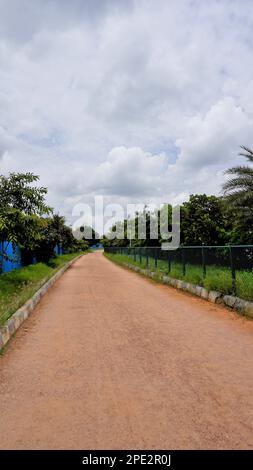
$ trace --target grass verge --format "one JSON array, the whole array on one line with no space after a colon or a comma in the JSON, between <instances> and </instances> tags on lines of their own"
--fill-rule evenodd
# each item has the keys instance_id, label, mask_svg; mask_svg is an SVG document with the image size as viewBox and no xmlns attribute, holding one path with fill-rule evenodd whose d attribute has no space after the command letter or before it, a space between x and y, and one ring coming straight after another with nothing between
<instances>
[{"instance_id":1,"label":"grass verge","mask_svg":"<svg viewBox=\"0 0 253 470\"><path fill-rule=\"evenodd\" d=\"M231 272L227 267L211 266L207 266L206 278L203 278L203 274L202 267L197 265L191 265L187 264L185 275L183 275L181 263L172 263L170 271L169 270L167 261L159 260L156 268L155 264L155 260L150 257L148 265L149 269L157 274L157 279L159 279L162 274L166 274L171 277L202 286L209 290L213 290L221 292L223 294L233 294L233 289ZM253 272L245 271L236 271L236 295L241 298L247 300L253 300ZM142 258L142 261L134 261L132 256L117 254L105 253L105 256L109 259L123 266L130 263L143 269L147 267L146 258Z\"/></svg>"},{"instance_id":2,"label":"grass verge","mask_svg":"<svg viewBox=\"0 0 253 470\"><path fill-rule=\"evenodd\" d=\"M79 253L67 254L57 257L50 262L50 266L43 263L39 263L34 265L30 265L8 273L0 275L0 328L10 318L12 314L34 295L35 292L63 266L70 261L80 255L80 251Z\"/></svg>"}]
</instances>

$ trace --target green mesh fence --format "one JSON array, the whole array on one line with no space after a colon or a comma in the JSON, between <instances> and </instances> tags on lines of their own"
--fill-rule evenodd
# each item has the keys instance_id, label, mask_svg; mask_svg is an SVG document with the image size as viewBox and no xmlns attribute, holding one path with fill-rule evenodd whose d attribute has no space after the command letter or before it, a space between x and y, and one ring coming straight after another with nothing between
<instances>
[{"instance_id":1,"label":"green mesh fence","mask_svg":"<svg viewBox=\"0 0 253 470\"><path fill-rule=\"evenodd\" d=\"M160 247L109 247L105 248L105 252L124 257L143 267L147 267L151 270L157 270L168 274L172 277L185 280L205 287L210 290L216 290L226 294L232 294L248 300L253 300L253 245L249 245L241 246L235 245L233 246L209 246L181 247L175 250L164 250Z\"/></svg>"}]
</instances>

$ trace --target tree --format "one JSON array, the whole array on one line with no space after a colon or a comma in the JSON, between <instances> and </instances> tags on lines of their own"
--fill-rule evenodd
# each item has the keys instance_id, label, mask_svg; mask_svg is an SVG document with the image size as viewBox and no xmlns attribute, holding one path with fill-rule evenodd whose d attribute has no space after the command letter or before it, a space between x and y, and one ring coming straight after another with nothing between
<instances>
[{"instance_id":1,"label":"tree","mask_svg":"<svg viewBox=\"0 0 253 470\"><path fill-rule=\"evenodd\" d=\"M253 167L246 165L239 165L229 169L224 172L228 175L233 175L233 177L228 179L223 186L224 194L227 198L229 202L238 207L250 207L252 211L253 203ZM243 146L240 147L245 151L238 154L246 157L246 159L253 163L253 150Z\"/></svg>"},{"instance_id":2,"label":"tree","mask_svg":"<svg viewBox=\"0 0 253 470\"><path fill-rule=\"evenodd\" d=\"M181 213L181 243L184 245L194 246L201 245L222 245L228 242L230 226L229 218L224 208L223 199L215 196L208 196L204 194L202 195L191 195L188 202L183 202Z\"/></svg>"},{"instance_id":3,"label":"tree","mask_svg":"<svg viewBox=\"0 0 253 470\"><path fill-rule=\"evenodd\" d=\"M53 258L55 258L55 247L60 246L63 250L64 253L69 253L79 251L83 251L89 248L89 243L84 240L77 240L73 235L71 228L66 225L65 218L55 213L52 217L44 218L43 221L44 222L41 228L41 239L34 250L27 254L28 260L34 257L39 261L47 263L52 262L53 264Z\"/></svg>"},{"instance_id":4,"label":"tree","mask_svg":"<svg viewBox=\"0 0 253 470\"><path fill-rule=\"evenodd\" d=\"M142 212L136 212L134 216L118 223L111 227L109 234L102 239L103 246L110 246L127 247L125 246L138 247L151 246L156 247L165 241L161 236L161 228L163 232L171 231L172 206L169 203L163 206L163 217L161 217L161 210L150 211L147 205L143 208ZM123 238L113 238L113 234L117 231L124 234ZM130 234L131 240L128 239Z\"/></svg>"},{"instance_id":5,"label":"tree","mask_svg":"<svg viewBox=\"0 0 253 470\"><path fill-rule=\"evenodd\" d=\"M36 215L41 216L51 212L51 208L46 205L45 201L45 197L47 193L47 188L43 187L36 187L31 185L39 180L39 176L29 173L10 173L8 177L0 175L0 213L6 209L14 208L14 209L18 210L27 215Z\"/></svg>"},{"instance_id":6,"label":"tree","mask_svg":"<svg viewBox=\"0 0 253 470\"><path fill-rule=\"evenodd\" d=\"M65 225L65 218L57 214L53 214L53 217L48 217L43 219L43 224L41 227L41 238L35 249L30 250L26 254L28 260L34 257L39 261L48 263L51 258L52 260L55 256L55 247L58 246L62 247L63 250L67 251L71 251L71 247L75 240L73 236L70 228Z\"/></svg>"},{"instance_id":7,"label":"tree","mask_svg":"<svg viewBox=\"0 0 253 470\"><path fill-rule=\"evenodd\" d=\"M25 251L26 264L31 262L31 258L35 257L38 262L43 262L48 263L50 259L55 257L55 246L59 243L60 235L58 232L58 220L55 224L54 215L52 218L48 217L43 219L43 224L41 227L40 234L41 236L39 241L35 247L28 247Z\"/></svg>"},{"instance_id":8,"label":"tree","mask_svg":"<svg viewBox=\"0 0 253 470\"><path fill-rule=\"evenodd\" d=\"M253 243L253 167L246 165L239 165L226 170L225 174L229 176L229 178L223 186L224 195L227 203L228 209L234 221L234 225L232 235L232 242L239 243ZM253 150L242 145L241 147L243 151L239 155L244 156L251 163L253 163Z\"/></svg>"},{"instance_id":9,"label":"tree","mask_svg":"<svg viewBox=\"0 0 253 470\"><path fill-rule=\"evenodd\" d=\"M49 214L52 209L45 204L45 196L48 190L43 187L37 187L32 184L38 181L39 177L30 173L11 173L8 177L0 175L0 271L2 270L2 266L4 259L8 259L7 250L7 245L3 243L4 241L11 242L14 246L18 245L24 249L34 249L41 239L40 229L43 225L42 215Z\"/></svg>"},{"instance_id":10,"label":"tree","mask_svg":"<svg viewBox=\"0 0 253 470\"><path fill-rule=\"evenodd\" d=\"M85 240L89 247L97 244L100 243L100 238L99 234L95 231L93 227L84 225L86 226L81 226L80 229L75 232L76 234L76 239L83 240L84 242Z\"/></svg>"}]
</instances>

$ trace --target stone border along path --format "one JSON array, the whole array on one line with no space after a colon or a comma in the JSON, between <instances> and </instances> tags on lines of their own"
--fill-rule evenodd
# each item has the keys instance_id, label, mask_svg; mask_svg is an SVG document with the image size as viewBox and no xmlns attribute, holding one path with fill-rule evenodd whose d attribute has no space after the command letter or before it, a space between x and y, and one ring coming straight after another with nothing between
<instances>
[{"instance_id":1,"label":"stone border along path","mask_svg":"<svg viewBox=\"0 0 253 470\"><path fill-rule=\"evenodd\" d=\"M253 322L220 306L165 285L157 283L113 263L97 252L82 257L57 281L37 305L33 313L19 329L0 359L0 449L253 449Z\"/></svg>"},{"instance_id":2,"label":"stone border along path","mask_svg":"<svg viewBox=\"0 0 253 470\"><path fill-rule=\"evenodd\" d=\"M0 351L8 342L22 324L29 316L33 311L38 303L41 299L55 282L59 279L70 266L81 257L85 255L82 254L67 263L61 268L56 272L57 273L42 285L42 286L33 296L8 319L4 326L0 327Z\"/></svg>"},{"instance_id":3,"label":"stone border along path","mask_svg":"<svg viewBox=\"0 0 253 470\"><path fill-rule=\"evenodd\" d=\"M220 292L216 291L209 291L204 287L180 280L171 277L167 275L159 275L155 272L153 272L148 269L143 269L130 263L114 263L135 271L136 272L157 280L174 288L188 292L205 300L218 304L222 304L240 313L241 314L250 318L253 318L253 302L247 301L238 297L231 295L224 295ZM108 258L112 261L114 259Z\"/></svg>"}]
</instances>

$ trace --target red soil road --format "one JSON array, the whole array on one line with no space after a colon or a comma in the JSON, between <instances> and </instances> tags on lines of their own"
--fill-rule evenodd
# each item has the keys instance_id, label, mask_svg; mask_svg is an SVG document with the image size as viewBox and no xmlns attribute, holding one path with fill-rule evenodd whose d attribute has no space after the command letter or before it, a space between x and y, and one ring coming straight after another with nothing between
<instances>
[{"instance_id":1,"label":"red soil road","mask_svg":"<svg viewBox=\"0 0 253 470\"><path fill-rule=\"evenodd\" d=\"M84 256L74 264L44 297L32 315L19 330L0 360L0 449L7 449L130 449L149 449L253 448L253 322L239 317L223 308L165 286L160 285L115 265L103 257L100 252Z\"/></svg>"}]
</instances>

